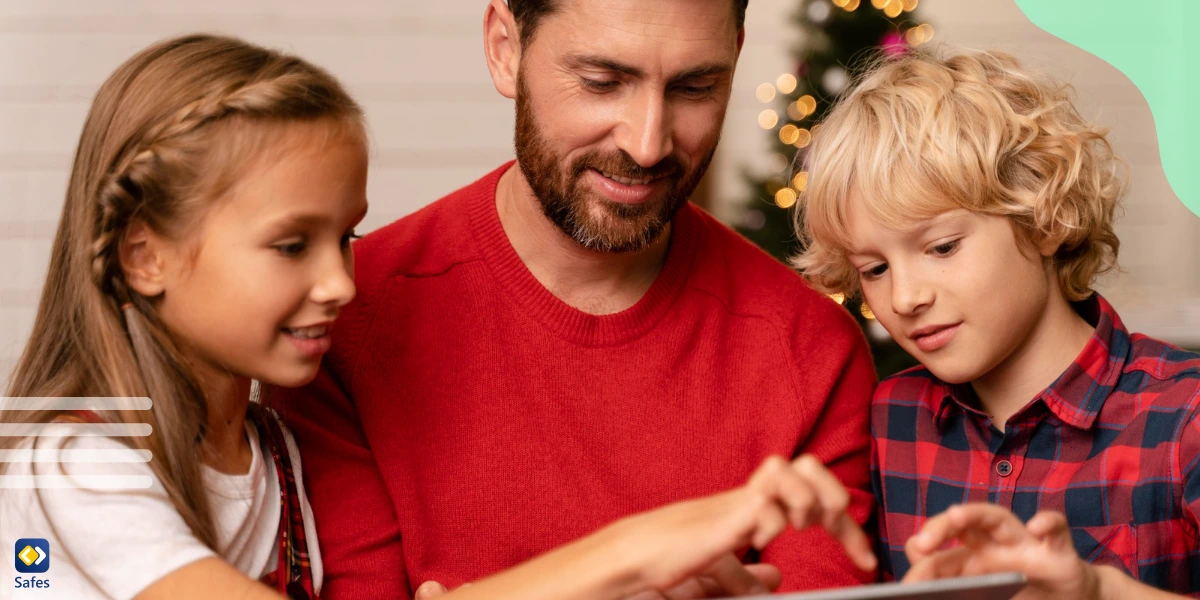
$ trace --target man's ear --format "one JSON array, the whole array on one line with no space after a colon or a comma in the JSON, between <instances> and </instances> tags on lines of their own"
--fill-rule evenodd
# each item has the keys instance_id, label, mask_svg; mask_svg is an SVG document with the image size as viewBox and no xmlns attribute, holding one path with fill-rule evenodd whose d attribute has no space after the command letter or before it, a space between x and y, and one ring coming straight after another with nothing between
<instances>
[{"instance_id":1,"label":"man's ear","mask_svg":"<svg viewBox=\"0 0 1200 600\"><path fill-rule=\"evenodd\" d=\"M155 233L143 222L134 220L127 229L120 242L118 250L118 260L127 285L134 291L147 298L156 297L164 292L165 285L164 268L166 244L164 239Z\"/></svg>"},{"instance_id":2,"label":"man's ear","mask_svg":"<svg viewBox=\"0 0 1200 600\"><path fill-rule=\"evenodd\" d=\"M497 91L507 98L515 99L517 91L517 81L522 48L517 27L512 14L504 0L490 0L484 16L484 36L486 61Z\"/></svg>"}]
</instances>

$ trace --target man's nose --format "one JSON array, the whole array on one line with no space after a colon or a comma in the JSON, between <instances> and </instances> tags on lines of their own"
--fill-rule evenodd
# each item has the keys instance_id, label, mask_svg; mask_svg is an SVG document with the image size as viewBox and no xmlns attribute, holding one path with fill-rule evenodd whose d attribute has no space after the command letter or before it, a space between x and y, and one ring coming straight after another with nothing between
<instances>
[{"instance_id":1,"label":"man's nose","mask_svg":"<svg viewBox=\"0 0 1200 600\"><path fill-rule=\"evenodd\" d=\"M669 109L662 94L647 90L633 97L625 115L617 136L617 145L640 165L645 168L653 167L673 152L673 140Z\"/></svg>"}]
</instances>

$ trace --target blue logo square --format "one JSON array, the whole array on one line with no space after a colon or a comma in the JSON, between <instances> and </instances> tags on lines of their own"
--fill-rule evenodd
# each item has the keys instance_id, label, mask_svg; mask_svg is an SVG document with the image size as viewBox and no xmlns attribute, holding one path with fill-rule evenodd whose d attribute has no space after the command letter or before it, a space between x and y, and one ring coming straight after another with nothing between
<instances>
[{"instance_id":1,"label":"blue logo square","mask_svg":"<svg viewBox=\"0 0 1200 600\"><path fill-rule=\"evenodd\" d=\"M14 551L16 572L21 573L44 573L48 571L50 564L50 546L47 540L39 538L21 538L16 541Z\"/></svg>"}]
</instances>

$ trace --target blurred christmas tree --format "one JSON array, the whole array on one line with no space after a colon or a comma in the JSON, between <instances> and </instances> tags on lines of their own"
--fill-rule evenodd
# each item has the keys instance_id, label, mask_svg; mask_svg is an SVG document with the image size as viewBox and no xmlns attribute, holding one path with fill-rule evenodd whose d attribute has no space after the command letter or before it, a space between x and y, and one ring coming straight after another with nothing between
<instances>
[{"instance_id":1,"label":"blurred christmas tree","mask_svg":"<svg viewBox=\"0 0 1200 600\"><path fill-rule=\"evenodd\" d=\"M767 108L759 114L759 126L771 132L774 154L767 174L746 173L746 179L751 191L737 230L771 254L784 260L800 250L793 229L793 207L807 180L807 171L791 172L792 165L803 165L803 154L811 140L810 128L821 120L858 74L857 70L880 53L894 54L929 41L934 33L932 27L916 20L917 0L869 0L869 5L860 5L860 0L801 0L795 19L802 31L801 42L794 52L797 63L795 72L781 75L774 83L762 83L757 90L758 100L780 108ZM863 327L871 344L877 372L882 377L916 364L914 360L892 340L860 301L835 296L855 317Z\"/></svg>"}]
</instances>

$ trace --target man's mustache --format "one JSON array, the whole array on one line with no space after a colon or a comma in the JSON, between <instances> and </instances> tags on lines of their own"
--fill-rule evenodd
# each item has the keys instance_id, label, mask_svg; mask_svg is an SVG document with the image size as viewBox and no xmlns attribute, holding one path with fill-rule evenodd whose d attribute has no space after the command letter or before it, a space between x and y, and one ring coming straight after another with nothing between
<instances>
[{"instance_id":1,"label":"man's mustache","mask_svg":"<svg viewBox=\"0 0 1200 600\"><path fill-rule=\"evenodd\" d=\"M614 176L631 179L657 179L678 176L684 172L682 164L673 156L668 156L658 163L648 168L640 166L627 152L619 151L615 153L599 154L589 154L577 160L573 169L573 177L579 177L586 169L593 169Z\"/></svg>"}]
</instances>

